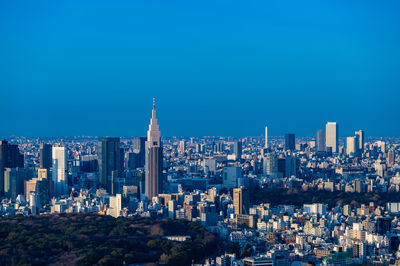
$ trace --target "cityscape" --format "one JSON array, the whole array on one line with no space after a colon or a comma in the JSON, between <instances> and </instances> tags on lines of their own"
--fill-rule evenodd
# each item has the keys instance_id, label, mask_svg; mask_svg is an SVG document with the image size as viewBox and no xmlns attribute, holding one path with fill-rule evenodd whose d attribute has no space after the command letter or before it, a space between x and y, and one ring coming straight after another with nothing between
<instances>
[{"instance_id":1,"label":"cityscape","mask_svg":"<svg viewBox=\"0 0 400 266\"><path fill-rule=\"evenodd\" d=\"M323 266L368 265L400 266L400 121L399 117L400 81L400 2L395 0L379 1L368 0L334 1L255 0L151 1L16 1L2 0L0 8L0 265L113 265L145 266L168 265L221 266Z\"/></svg>"},{"instance_id":2,"label":"cityscape","mask_svg":"<svg viewBox=\"0 0 400 266\"><path fill-rule=\"evenodd\" d=\"M327 122L325 127L309 138L297 138L293 132L281 137L269 137L267 125L264 136L237 138L229 137L163 138L157 117L155 97L153 104L147 136L139 136L127 139L118 137L76 137L65 139L42 140L38 138L13 137L0 142L1 190L3 197L0 213L4 217L63 214L95 214L115 217L186 220L197 223L219 237L219 241L226 242L213 254L209 254L197 263L208 265L292 265L296 262L303 265L394 264L399 260L400 170L400 138L368 138L363 130L356 130L354 136L340 137L339 122ZM113 263L153 263L158 261L141 261L142 258L133 257L127 262L125 257L115 257ZM165 235L166 240L179 242L192 241L191 235ZM171 264L172 254L164 260L157 262Z\"/></svg>"}]
</instances>

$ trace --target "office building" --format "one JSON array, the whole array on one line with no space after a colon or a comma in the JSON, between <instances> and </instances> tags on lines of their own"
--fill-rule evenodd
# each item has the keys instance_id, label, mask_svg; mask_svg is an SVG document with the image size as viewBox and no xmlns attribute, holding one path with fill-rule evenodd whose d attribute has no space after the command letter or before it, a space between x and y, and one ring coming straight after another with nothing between
<instances>
[{"instance_id":1,"label":"office building","mask_svg":"<svg viewBox=\"0 0 400 266\"><path fill-rule=\"evenodd\" d=\"M327 151L329 151L333 153L337 153L338 151L338 143L339 131L338 124L335 122L328 122L326 125L326 136L325 141L326 139L326 145Z\"/></svg>"},{"instance_id":2,"label":"office building","mask_svg":"<svg viewBox=\"0 0 400 266\"><path fill-rule=\"evenodd\" d=\"M289 156L285 158L285 169L284 176L286 177L297 176L297 172L298 166L297 158L293 156Z\"/></svg>"},{"instance_id":3,"label":"office building","mask_svg":"<svg viewBox=\"0 0 400 266\"><path fill-rule=\"evenodd\" d=\"M115 196L111 196L109 199L109 215L110 215L116 218L120 216L121 215L122 205L122 195L120 194L116 194Z\"/></svg>"},{"instance_id":4,"label":"office building","mask_svg":"<svg viewBox=\"0 0 400 266\"><path fill-rule=\"evenodd\" d=\"M132 140L132 150L135 155L135 168L143 168L145 164L145 147L146 137L134 137Z\"/></svg>"},{"instance_id":5,"label":"office building","mask_svg":"<svg viewBox=\"0 0 400 266\"><path fill-rule=\"evenodd\" d=\"M349 156L358 156L358 149L359 145L358 140L358 136L353 136L351 137L347 137L346 140L346 154Z\"/></svg>"},{"instance_id":6,"label":"office building","mask_svg":"<svg viewBox=\"0 0 400 266\"><path fill-rule=\"evenodd\" d=\"M241 188L234 188L233 191L233 200L234 210L235 214L249 214L249 196L248 189L244 187L239 187Z\"/></svg>"},{"instance_id":7,"label":"office building","mask_svg":"<svg viewBox=\"0 0 400 266\"><path fill-rule=\"evenodd\" d=\"M229 143L229 149L230 153L228 159L239 160L241 158L242 154L242 142L240 141L236 141Z\"/></svg>"},{"instance_id":8,"label":"office building","mask_svg":"<svg viewBox=\"0 0 400 266\"><path fill-rule=\"evenodd\" d=\"M123 170L121 164L123 157L121 159L120 138L104 137L99 140L98 145L98 157L99 179L99 185L107 190L107 192L111 193L112 181L112 175L113 171L119 171L116 173L120 173Z\"/></svg>"},{"instance_id":9,"label":"office building","mask_svg":"<svg viewBox=\"0 0 400 266\"><path fill-rule=\"evenodd\" d=\"M388 151L387 160L387 165L390 167L394 165L395 161L395 154L394 150L390 150Z\"/></svg>"},{"instance_id":10,"label":"office building","mask_svg":"<svg viewBox=\"0 0 400 266\"><path fill-rule=\"evenodd\" d=\"M28 196L29 197L29 201L31 213L35 215L39 215L40 213L40 198L38 194L34 191L31 191Z\"/></svg>"},{"instance_id":11,"label":"office building","mask_svg":"<svg viewBox=\"0 0 400 266\"><path fill-rule=\"evenodd\" d=\"M316 140L317 150L319 152L324 152L326 151L325 130L319 130L317 133L317 142Z\"/></svg>"},{"instance_id":12,"label":"office building","mask_svg":"<svg viewBox=\"0 0 400 266\"><path fill-rule=\"evenodd\" d=\"M24 183L25 198L27 202L28 200L29 202L29 194L36 191L36 184L38 179L36 178L34 178L30 180L26 180Z\"/></svg>"},{"instance_id":13,"label":"office building","mask_svg":"<svg viewBox=\"0 0 400 266\"><path fill-rule=\"evenodd\" d=\"M287 150L294 151L295 149L295 134L291 133L287 133L289 134L285 134L285 150Z\"/></svg>"},{"instance_id":14,"label":"office building","mask_svg":"<svg viewBox=\"0 0 400 266\"><path fill-rule=\"evenodd\" d=\"M159 128L158 121L156 116L155 101L153 97L153 102L152 117L150 121L149 129L147 133L146 149L145 166L145 194L146 198L150 200L154 197L158 196L158 194L162 192L162 182L163 160L163 153L161 139L161 133Z\"/></svg>"},{"instance_id":15,"label":"office building","mask_svg":"<svg viewBox=\"0 0 400 266\"><path fill-rule=\"evenodd\" d=\"M42 143L40 144L39 153L39 164L40 168L44 168L50 170L50 169L52 166L52 145L44 143Z\"/></svg>"},{"instance_id":16,"label":"office building","mask_svg":"<svg viewBox=\"0 0 400 266\"><path fill-rule=\"evenodd\" d=\"M224 167L223 170L223 186L229 189L237 187L238 181L238 179L242 177L242 168L240 167L236 167L231 166L227 167Z\"/></svg>"},{"instance_id":17,"label":"office building","mask_svg":"<svg viewBox=\"0 0 400 266\"><path fill-rule=\"evenodd\" d=\"M360 153L363 153L364 149L364 145L365 141L364 131L363 130L359 130L355 132L355 135L358 136L358 149Z\"/></svg>"},{"instance_id":18,"label":"office building","mask_svg":"<svg viewBox=\"0 0 400 266\"><path fill-rule=\"evenodd\" d=\"M54 184L54 193L58 196L64 194L68 192L67 166L67 155L66 148L63 146L57 145L53 145L52 150L52 180Z\"/></svg>"},{"instance_id":19,"label":"office building","mask_svg":"<svg viewBox=\"0 0 400 266\"><path fill-rule=\"evenodd\" d=\"M265 153L263 159L263 171L264 175L272 175L277 173L278 171L278 159L275 153L271 152L267 152L269 153Z\"/></svg>"},{"instance_id":20,"label":"office building","mask_svg":"<svg viewBox=\"0 0 400 266\"><path fill-rule=\"evenodd\" d=\"M178 152L183 154L184 153L186 149L186 145L185 140L181 140L179 143Z\"/></svg>"},{"instance_id":21,"label":"office building","mask_svg":"<svg viewBox=\"0 0 400 266\"><path fill-rule=\"evenodd\" d=\"M3 140L4 141L0 141L0 196L4 196L4 172L5 168L16 168L18 167L23 168L24 166L24 156L19 151L18 145L9 144L7 141Z\"/></svg>"},{"instance_id":22,"label":"office building","mask_svg":"<svg viewBox=\"0 0 400 266\"><path fill-rule=\"evenodd\" d=\"M24 193L24 182L26 178L26 172L24 168L6 168L4 171L4 183L5 195L6 197L15 200L19 194L23 195Z\"/></svg>"},{"instance_id":23,"label":"office building","mask_svg":"<svg viewBox=\"0 0 400 266\"><path fill-rule=\"evenodd\" d=\"M264 147L267 148L268 148L268 128L266 125L265 130L265 143Z\"/></svg>"}]
</instances>

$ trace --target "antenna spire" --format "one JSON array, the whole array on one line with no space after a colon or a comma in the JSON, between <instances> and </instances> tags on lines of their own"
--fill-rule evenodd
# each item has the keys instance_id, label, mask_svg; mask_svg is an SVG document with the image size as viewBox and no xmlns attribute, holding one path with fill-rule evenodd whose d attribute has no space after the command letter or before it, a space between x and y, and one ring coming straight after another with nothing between
<instances>
[{"instance_id":1,"label":"antenna spire","mask_svg":"<svg viewBox=\"0 0 400 266\"><path fill-rule=\"evenodd\" d=\"M153 95L153 109L155 109L155 97Z\"/></svg>"}]
</instances>

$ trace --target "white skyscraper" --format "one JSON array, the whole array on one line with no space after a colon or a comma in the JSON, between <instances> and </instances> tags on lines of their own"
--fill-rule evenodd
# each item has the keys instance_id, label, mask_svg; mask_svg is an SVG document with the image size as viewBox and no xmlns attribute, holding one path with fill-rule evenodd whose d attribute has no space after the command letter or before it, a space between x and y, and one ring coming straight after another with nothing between
<instances>
[{"instance_id":1,"label":"white skyscraper","mask_svg":"<svg viewBox=\"0 0 400 266\"><path fill-rule=\"evenodd\" d=\"M332 152L334 153L338 152L338 124L335 122L328 122L326 125L326 147L327 149L331 148Z\"/></svg>"},{"instance_id":2,"label":"white skyscraper","mask_svg":"<svg viewBox=\"0 0 400 266\"><path fill-rule=\"evenodd\" d=\"M66 193L67 193L67 177L66 173L67 167L67 163L66 148L62 146L56 145L55 144L52 148L52 179L54 183L54 191L56 195L60 195Z\"/></svg>"},{"instance_id":3,"label":"white skyscraper","mask_svg":"<svg viewBox=\"0 0 400 266\"><path fill-rule=\"evenodd\" d=\"M268 128L266 125L265 130L265 148L268 148Z\"/></svg>"}]
</instances>

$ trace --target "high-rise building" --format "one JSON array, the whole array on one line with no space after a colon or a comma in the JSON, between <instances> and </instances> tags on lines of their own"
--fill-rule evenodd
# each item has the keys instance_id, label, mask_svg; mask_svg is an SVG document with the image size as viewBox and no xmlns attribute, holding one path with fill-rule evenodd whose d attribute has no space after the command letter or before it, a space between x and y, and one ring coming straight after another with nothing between
<instances>
[{"instance_id":1,"label":"high-rise building","mask_svg":"<svg viewBox=\"0 0 400 266\"><path fill-rule=\"evenodd\" d=\"M278 172L278 159L275 153L271 152L267 152L269 153L265 153L263 159L263 171L264 175L268 175L275 174Z\"/></svg>"},{"instance_id":2,"label":"high-rise building","mask_svg":"<svg viewBox=\"0 0 400 266\"><path fill-rule=\"evenodd\" d=\"M181 140L179 143L178 152L180 153L184 153L186 149L186 145L185 140Z\"/></svg>"},{"instance_id":3,"label":"high-rise building","mask_svg":"<svg viewBox=\"0 0 400 266\"><path fill-rule=\"evenodd\" d=\"M122 195L120 194L116 194L115 196L111 196L109 199L109 215L110 215L116 218L120 216L121 215L122 205Z\"/></svg>"},{"instance_id":4,"label":"high-rise building","mask_svg":"<svg viewBox=\"0 0 400 266\"><path fill-rule=\"evenodd\" d=\"M285 150L287 150L294 151L295 149L295 134L291 133L287 133L289 134L285 134Z\"/></svg>"},{"instance_id":5,"label":"high-rise building","mask_svg":"<svg viewBox=\"0 0 400 266\"><path fill-rule=\"evenodd\" d=\"M364 132L363 130L359 130L355 132L355 135L358 136L358 149L361 154L364 150L364 145L365 139Z\"/></svg>"},{"instance_id":6,"label":"high-rise building","mask_svg":"<svg viewBox=\"0 0 400 266\"><path fill-rule=\"evenodd\" d=\"M347 137L346 142L346 154L349 156L358 156L358 149L359 145L358 140L358 136L354 136L350 137Z\"/></svg>"},{"instance_id":7,"label":"high-rise building","mask_svg":"<svg viewBox=\"0 0 400 266\"><path fill-rule=\"evenodd\" d=\"M241 188L234 188L233 191L233 200L234 210L235 214L249 214L249 194L247 188L243 187L239 187Z\"/></svg>"},{"instance_id":8,"label":"high-rise building","mask_svg":"<svg viewBox=\"0 0 400 266\"><path fill-rule=\"evenodd\" d=\"M19 151L18 145L9 144L7 141L3 140L4 141L0 141L0 196L4 196L4 172L5 168L14 168L18 167L23 168L24 166L24 156Z\"/></svg>"},{"instance_id":9,"label":"high-rise building","mask_svg":"<svg viewBox=\"0 0 400 266\"><path fill-rule=\"evenodd\" d=\"M242 168L240 167L229 166L223 168L222 176L223 186L229 189L237 187L238 181L238 179L242 177Z\"/></svg>"},{"instance_id":10,"label":"high-rise building","mask_svg":"<svg viewBox=\"0 0 400 266\"><path fill-rule=\"evenodd\" d=\"M237 160L241 158L242 154L242 142L240 141L235 141L230 143L229 142L229 147L230 155L233 155L235 160Z\"/></svg>"},{"instance_id":11,"label":"high-rise building","mask_svg":"<svg viewBox=\"0 0 400 266\"><path fill-rule=\"evenodd\" d=\"M265 130L265 146L263 147L268 148L268 128L266 125Z\"/></svg>"},{"instance_id":12,"label":"high-rise building","mask_svg":"<svg viewBox=\"0 0 400 266\"><path fill-rule=\"evenodd\" d=\"M285 177L297 176L298 168L298 159L295 157L289 156L285 158Z\"/></svg>"},{"instance_id":13,"label":"high-rise building","mask_svg":"<svg viewBox=\"0 0 400 266\"><path fill-rule=\"evenodd\" d=\"M4 180L5 196L8 198L14 199L14 201L19 194L23 195L24 191L24 181L26 178L26 172L24 168L5 168L4 175Z\"/></svg>"},{"instance_id":14,"label":"high-rise building","mask_svg":"<svg viewBox=\"0 0 400 266\"><path fill-rule=\"evenodd\" d=\"M163 160L163 153L161 139L161 133L159 128L158 121L156 115L155 103L155 99L153 97L153 102L152 117L150 121L149 129L147 133L146 149L145 166L145 194L146 198L150 200L158 195L162 190L162 182Z\"/></svg>"},{"instance_id":15,"label":"high-rise building","mask_svg":"<svg viewBox=\"0 0 400 266\"><path fill-rule=\"evenodd\" d=\"M42 143L41 142L39 151L40 159L40 163L39 161L40 168L44 168L50 170L50 169L52 166L52 145L44 143Z\"/></svg>"},{"instance_id":16,"label":"high-rise building","mask_svg":"<svg viewBox=\"0 0 400 266\"><path fill-rule=\"evenodd\" d=\"M61 195L68 192L67 167L67 155L66 148L63 146L57 145L53 145L52 150L52 180L54 184L54 191L55 195Z\"/></svg>"},{"instance_id":17,"label":"high-rise building","mask_svg":"<svg viewBox=\"0 0 400 266\"><path fill-rule=\"evenodd\" d=\"M123 160L121 157L120 138L114 137L102 137L98 143L98 156L99 178L99 185L107 190L107 192L111 193L112 181L112 175L113 171L118 171L118 172L122 171L121 166L121 161Z\"/></svg>"},{"instance_id":18,"label":"high-rise building","mask_svg":"<svg viewBox=\"0 0 400 266\"><path fill-rule=\"evenodd\" d=\"M388 151L387 160L387 164L389 167L393 166L393 165L395 161L395 154L394 150L390 150Z\"/></svg>"},{"instance_id":19,"label":"high-rise building","mask_svg":"<svg viewBox=\"0 0 400 266\"><path fill-rule=\"evenodd\" d=\"M319 130L317 133L317 142L316 140L317 150L319 152L325 152L326 150L325 132L325 130Z\"/></svg>"},{"instance_id":20,"label":"high-rise building","mask_svg":"<svg viewBox=\"0 0 400 266\"><path fill-rule=\"evenodd\" d=\"M145 164L145 149L146 137L134 137L132 140L132 150L134 154L134 162L135 168L143 168Z\"/></svg>"},{"instance_id":21,"label":"high-rise building","mask_svg":"<svg viewBox=\"0 0 400 266\"><path fill-rule=\"evenodd\" d=\"M332 153L337 153L338 151L338 144L339 128L337 122L328 122L326 125L326 139L325 137L326 143L326 147L328 151L330 149Z\"/></svg>"}]
</instances>

